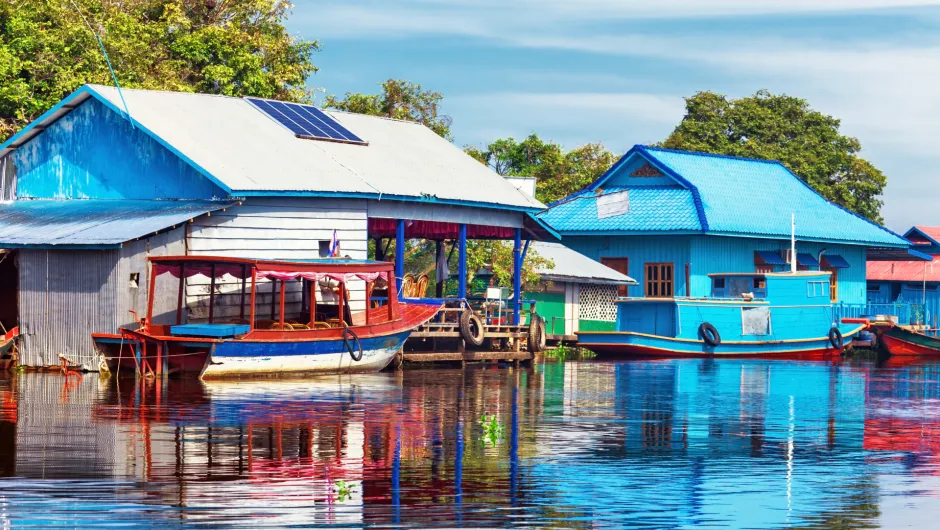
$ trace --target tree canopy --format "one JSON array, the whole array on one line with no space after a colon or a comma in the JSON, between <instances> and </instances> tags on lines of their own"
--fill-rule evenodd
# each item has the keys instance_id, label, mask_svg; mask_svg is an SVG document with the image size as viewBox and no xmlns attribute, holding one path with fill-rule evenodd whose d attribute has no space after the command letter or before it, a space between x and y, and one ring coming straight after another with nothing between
<instances>
[{"instance_id":1,"label":"tree canopy","mask_svg":"<svg viewBox=\"0 0 940 530\"><path fill-rule=\"evenodd\" d=\"M307 101L306 79L318 69L312 64L312 53L320 49L317 42L290 37L283 25L291 6L287 0L126 0L119 2L104 0L8 0L0 5L0 137L6 138L85 83L112 84L111 75L91 28L102 40L122 87L202 92L238 96L247 95L292 101Z\"/></svg>"},{"instance_id":2,"label":"tree canopy","mask_svg":"<svg viewBox=\"0 0 940 530\"><path fill-rule=\"evenodd\" d=\"M346 93L344 100L332 95L327 95L324 107L356 113L419 122L426 126L445 139L451 139L450 129L452 121L450 117L439 113L439 105L444 96L438 92L422 89L422 85L403 80L389 79L381 84L382 90L380 94Z\"/></svg>"},{"instance_id":3,"label":"tree canopy","mask_svg":"<svg viewBox=\"0 0 940 530\"><path fill-rule=\"evenodd\" d=\"M558 143L544 141L534 133L520 142L512 138L499 139L491 143L483 150L473 147L464 148L466 152L501 175L506 176L536 177L536 198L544 203L554 202L584 188L607 170L617 160L617 156L598 143L591 143L566 151Z\"/></svg>"},{"instance_id":4,"label":"tree canopy","mask_svg":"<svg viewBox=\"0 0 940 530\"><path fill-rule=\"evenodd\" d=\"M686 115L661 146L676 149L764 159L778 160L826 198L875 222L882 222L880 196L887 182L886 176L869 162L859 156L861 145L858 139L840 134L840 120L812 109L805 100L787 95L776 95L762 89L751 96L735 99L711 92L700 92L686 99Z\"/></svg>"}]
</instances>

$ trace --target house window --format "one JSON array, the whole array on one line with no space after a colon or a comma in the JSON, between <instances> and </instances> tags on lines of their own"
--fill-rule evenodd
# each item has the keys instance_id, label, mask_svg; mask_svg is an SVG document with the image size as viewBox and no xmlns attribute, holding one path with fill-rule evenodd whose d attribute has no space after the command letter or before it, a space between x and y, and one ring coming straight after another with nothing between
<instances>
[{"instance_id":1,"label":"house window","mask_svg":"<svg viewBox=\"0 0 940 530\"><path fill-rule=\"evenodd\" d=\"M824 269L831 272L830 282L830 298L831 302L836 303L838 300L838 269Z\"/></svg>"},{"instance_id":2,"label":"house window","mask_svg":"<svg viewBox=\"0 0 940 530\"><path fill-rule=\"evenodd\" d=\"M330 257L330 252L331 240L320 240L319 243L318 253L320 258L326 258Z\"/></svg>"},{"instance_id":3,"label":"house window","mask_svg":"<svg viewBox=\"0 0 940 530\"><path fill-rule=\"evenodd\" d=\"M628 276L628 266L629 262L628 258L601 258L601 263L606 266L620 273ZM618 286L618 296L623 297L628 297L628 286Z\"/></svg>"},{"instance_id":4,"label":"house window","mask_svg":"<svg viewBox=\"0 0 940 530\"><path fill-rule=\"evenodd\" d=\"M673 263L646 263L644 268L645 270L645 296L652 298L668 298L674 296L674 267Z\"/></svg>"}]
</instances>

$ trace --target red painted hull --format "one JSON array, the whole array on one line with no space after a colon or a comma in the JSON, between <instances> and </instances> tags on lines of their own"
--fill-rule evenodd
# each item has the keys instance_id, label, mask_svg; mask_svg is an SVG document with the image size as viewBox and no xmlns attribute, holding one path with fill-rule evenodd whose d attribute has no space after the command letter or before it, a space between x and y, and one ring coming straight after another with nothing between
<instances>
[{"instance_id":1,"label":"red painted hull","mask_svg":"<svg viewBox=\"0 0 940 530\"><path fill-rule=\"evenodd\" d=\"M891 355L900 356L940 356L940 340L938 340L938 348L933 348L926 345L919 344L886 334L882 334L879 339Z\"/></svg>"},{"instance_id":2,"label":"red painted hull","mask_svg":"<svg viewBox=\"0 0 940 530\"><path fill-rule=\"evenodd\" d=\"M660 349L636 345L616 345L606 346L588 345L591 350L609 357L673 358L753 358L795 360L828 360L841 359L841 350L830 348L785 352L751 352L727 354L712 354L693 352L665 351Z\"/></svg>"}]
</instances>

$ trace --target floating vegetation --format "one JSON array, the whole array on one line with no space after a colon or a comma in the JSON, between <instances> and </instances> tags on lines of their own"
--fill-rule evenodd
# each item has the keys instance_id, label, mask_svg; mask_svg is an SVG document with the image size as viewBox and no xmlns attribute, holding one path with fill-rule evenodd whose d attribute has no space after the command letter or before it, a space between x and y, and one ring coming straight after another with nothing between
<instances>
[{"instance_id":1,"label":"floating vegetation","mask_svg":"<svg viewBox=\"0 0 940 530\"><path fill-rule=\"evenodd\" d=\"M503 425L499 422L496 415L488 415L484 414L481 419L480 422L483 428L483 444L495 447L502 438L503 437L504 429Z\"/></svg>"},{"instance_id":2,"label":"floating vegetation","mask_svg":"<svg viewBox=\"0 0 940 530\"><path fill-rule=\"evenodd\" d=\"M343 502L349 499L354 491L354 486L342 480L339 480L334 483L339 502Z\"/></svg>"},{"instance_id":3,"label":"floating vegetation","mask_svg":"<svg viewBox=\"0 0 940 530\"><path fill-rule=\"evenodd\" d=\"M588 349L575 346L568 346L561 342L556 348L546 351L544 355L548 358L561 361L570 360L576 360L591 359L596 357L596 353Z\"/></svg>"}]
</instances>

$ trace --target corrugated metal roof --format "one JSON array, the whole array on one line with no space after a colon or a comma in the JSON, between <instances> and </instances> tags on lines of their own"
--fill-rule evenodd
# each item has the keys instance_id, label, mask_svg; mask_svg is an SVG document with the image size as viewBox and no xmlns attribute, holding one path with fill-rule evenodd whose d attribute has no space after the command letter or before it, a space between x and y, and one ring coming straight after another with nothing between
<instances>
[{"instance_id":1,"label":"corrugated metal roof","mask_svg":"<svg viewBox=\"0 0 940 530\"><path fill-rule=\"evenodd\" d=\"M623 214L599 219L597 211L597 195L593 193L586 193L564 202L557 204L538 216L551 226L564 233L599 232L688 231L701 231L701 226L693 202L693 196L689 190L676 187L639 187L629 189L629 211ZM621 192L627 189L622 187L611 187L604 189L604 195Z\"/></svg>"},{"instance_id":2,"label":"corrugated metal roof","mask_svg":"<svg viewBox=\"0 0 940 530\"><path fill-rule=\"evenodd\" d=\"M243 99L203 94L123 89L123 94L134 122L170 147L205 174L209 175L234 195L321 194L450 201L465 204L492 205L537 211L545 206L514 187L511 183L423 125L417 123L336 111L324 111L342 125L364 139L369 145L356 145L296 138L294 134ZM122 114L124 108L116 88L88 84L85 89Z\"/></svg>"},{"instance_id":3,"label":"corrugated metal roof","mask_svg":"<svg viewBox=\"0 0 940 530\"><path fill-rule=\"evenodd\" d=\"M596 231L617 231L622 226L636 226L639 231L665 231L689 229L691 216L699 218L696 230L712 233L790 239L791 213L796 215L796 238L804 240L827 241L874 246L906 247L909 243L898 235L847 210L826 200L779 162L749 159L636 146L585 191L590 192L603 187L606 193L613 190L603 185L634 157L643 157L674 179L681 188L645 188L672 200L668 204L668 210L655 215L634 209L634 196L642 187L631 187L631 211L617 218L617 227L608 227L606 219L596 219L596 212L586 207L576 209L579 215L569 216L550 213L557 210L574 213L568 203L583 200L587 192L574 199L554 205L543 217L562 233L586 231L585 226L596 226ZM687 193L682 201L675 201L675 197L683 191ZM656 201L648 196L645 201Z\"/></svg>"},{"instance_id":4,"label":"corrugated metal roof","mask_svg":"<svg viewBox=\"0 0 940 530\"><path fill-rule=\"evenodd\" d=\"M531 250L535 250L539 256L552 260L554 264L554 268L537 271L542 278L551 281L572 281L580 283L621 284L637 284L635 280L561 244L542 242L533 242Z\"/></svg>"},{"instance_id":5,"label":"corrugated metal roof","mask_svg":"<svg viewBox=\"0 0 940 530\"><path fill-rule=\"evenodd\" d=\"M873 281L940 282L940 255L931 261L871 261L867 263L867 280Z\"/></svg>"},{"instance_id":6,"label":"corrugated metal roof","mask_svg":"<svg viewBox=\"0 0 940 530\"><path fill-rule=\"evenodd\" d=\"M20 200L0 203L0 247L49 246L118 246L124 242L139 238L181 223L204 214L232 206L233 202L201 201L95 200Z\"/></svg>"}]
</instances>

